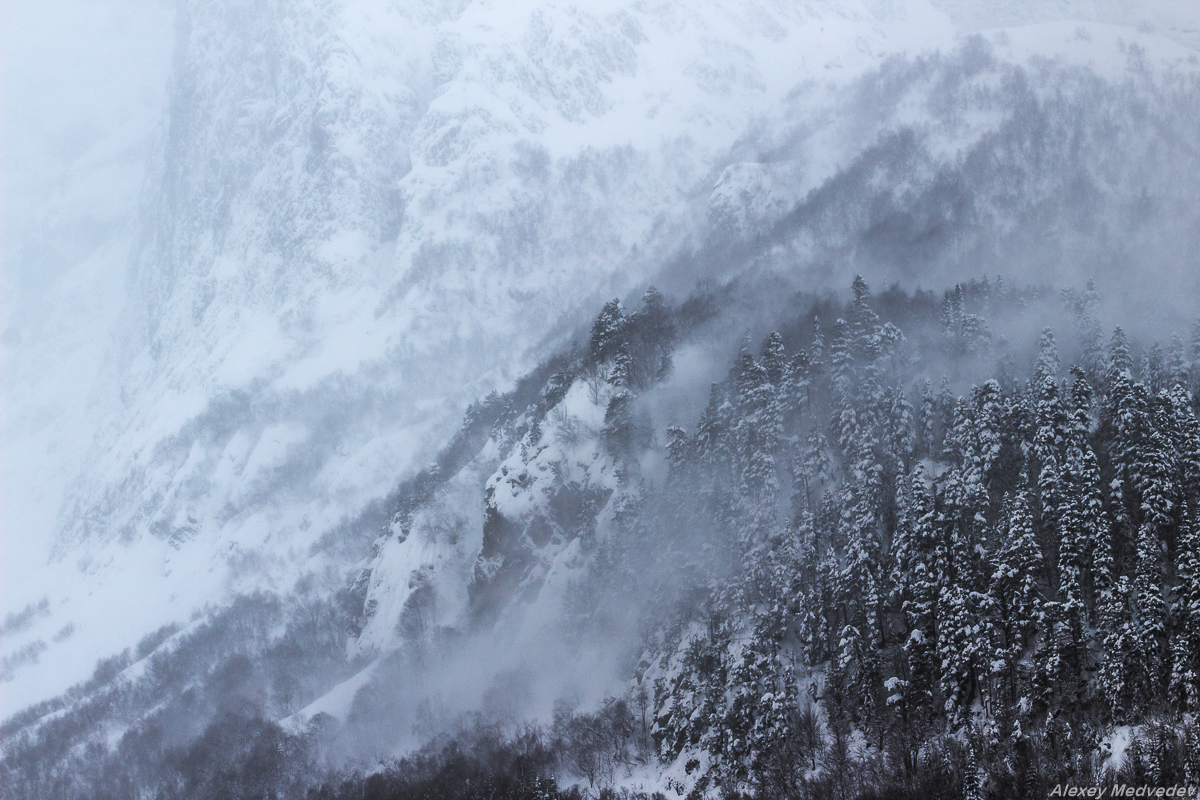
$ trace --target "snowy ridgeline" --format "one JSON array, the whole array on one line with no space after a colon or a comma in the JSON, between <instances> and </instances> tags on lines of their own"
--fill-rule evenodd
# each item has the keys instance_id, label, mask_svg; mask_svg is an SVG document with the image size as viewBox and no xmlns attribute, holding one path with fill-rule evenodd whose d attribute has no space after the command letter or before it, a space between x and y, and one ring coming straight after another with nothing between
<instances>
[{"instance_id":1,"label":"snowy ridgeline","mask_svg":"<svg viewBox=\"0 0 1200 800\"><path fill-rule=\"evenodd\" d=\"M1052 293L985 281L956 286L941 297L890 290L876 297L857 279L849 302L795 295L759 348L745 338L729 372L672 424L680 389L696 393L695 360L729 364L744 306L759 290L732 286L700 293L673 310L652 290L632 314L615 301L603 307L586 346L549 361L511 393L477 403L435 465L407 484L361 572L335 599L301 585L288 600L256 594L102 666L89 684L6 724L4 770L16 798L134 786L152 796L301 796L324 783L327 798L455 785L465 798L473 780L553 797L570 785L821 797L834 788L1033 796L1060 782L1138 781L1166 785L1195 780L1200 694L1200 321L1163 347L1100 329L1095 291ZM366 755L425 745L423 751L366 779L346 772ZM1057 328L1009 340L998 329L1033 329L1054 318Z\"/></svg>"}]
</instances>

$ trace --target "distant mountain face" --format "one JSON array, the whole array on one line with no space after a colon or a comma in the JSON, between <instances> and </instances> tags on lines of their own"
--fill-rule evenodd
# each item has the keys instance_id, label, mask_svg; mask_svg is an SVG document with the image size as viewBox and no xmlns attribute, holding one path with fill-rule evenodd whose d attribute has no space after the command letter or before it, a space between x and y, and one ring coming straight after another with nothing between
<instances>
[{"instance_id":1,"label":"distant mountain face","mask_svg":"<svg viewBox=\"0 0 1200 800\"><path fill-rule=\"evenodd\" d=\"M208 564L220 548L271 555L282 577L294 574L307 556L280 566L268 538L285 533L300 552L344 517L351 517L429 455L467 402L507 382L577 331L580 312L643 284L709 225L709 193L752 120L800 103L795 89L818 97L912 40L882 27L861 7L829 4L798 8L761 4L608 4L583 8L534 3L507 5L502 17L487 5L358 3L298 4L182 4L166 127L145 193L140 241L105 392L112 413L60 517L56 558L118 542L166 542L173 550L200 541L183 560Z\"/></svg>"},{"instance_id":2,"label":"distant mountain face","mask_svg":"<svg viewBox=\"0 0 1200 800\"><path fill-rule=\"evenodd\" d=\"M1001 272L1023 281L1076 282L1094 274L1118 298L1126 287L1144 308L1159 294L1128 278L1133 269L1161 270L1179 299L1196 290L1197 160L1189 137L1198 119L1194 52L1152 33L1102 25L1052 24L959 41L947 16L917 4L601 3L584 8L546 3L182 3L165 130L146 187L128 291L99 397L110 414L61 514L54 557L87 573L81 584L53 588L55 630L70 623L83 591L103 591L106 560L140 556L121 576L144 582L155 603L133 596L111 602L146 628L188 616L194 607L262 587L285 592L307 572L340 589L392 511L393 489L436 453L465 407L579 338L605 299L638 293L651 281L682 298L701 280L762 286L744 324L759 333L795 290L840 287L858 270L876 282L922 286ZM504 566L506 539L476 516L500 508L511 482L496 451L469 468L492 492L483 509L463 487L464 539L394 535L378 548L360 600L372 604L356 647L385 650L428 626L456 624L488 563ZM571 560L555 545L556 508L520 555L521 571L538 560ZM610 493L598 450L569 482ZM522 571L496 595L501 606L529 575ZM441 556L449 565L421 578L420 568ZM419 600L442 596L435 612Z\"/></svg>"},{"instance_id":3,"label":"distant mountain face","mask_svg":"<svg viewBox=\"0 0 1200 800\"><path fill-rule=\"evenodd\" d=\"M45 462L41 452L91 438L74 480L47 469L64 499L52 547L56 567L14 603L40 602L43 582L69 601L48 620L42 639L74 622L73 659L89 663L109 645L105 617L129 620L128 637L254 582L262 566L285 584L304 568L309 544L391 488L434 450L468 401L506 384L571 335L603 298L637 289L706 222L707 194L749 121L783 105L790 91L813 76L844 79L915 40L883 31L864 8L832 4L796 8L744 3L561 6L544 3L489 4L326 2L318 3L179 3L175 52L161 139L148 169L129 276L125 274L124 238L106 242L103 259L67 275L39 306L38 331L13 352L13 372L38 393L13 392L14 419L46 431L18 443ZM94 617L74 600L92 593L115 603L111 582L140 584L162 603L129 598ZM45 421L47 399L93 409L63 433ZM84 188L102 198L112 183L95 170L82 172ZM75 235L88 220L55 220ZM42 513L30 538L43 551ZM17 494L25 469L13 464Z\"/></svg>"},{"instance_id":4,"label":"distant mountain face","mask_svg":"<svg viewBox=\"0 0 1200 800\"><path fill-rule=\"evenodd\" d=\"M1059 112L1038 88L1043 82L1120 105L1129 100L1066 71L1010 74L982 44L948 62L885 67L878 77L826 95L827 76L859 72L910 42L864 11L833 3L790 10L752 4L574 9L530 4L507 8L502 26L481 6L420 5L391 9L364 3L244 6L214 3L183 7L161 165L150 185L118 370L126 407L62 519L61 548L86 539L208 536L292 492L285 504L325 517L351 511L386 489L465 401L510 378L575 329L576 311L652 279L674 253L750 237L790 243L776 270L809 270L848 247L866 251L883 278L919 281L942 234L964 246L975 231L1022 226L1022 217L1074 190L1078 202L1062 211L1083 236L1113 230L1099 215L1117 210L1137 180L1167 187L1159 147L1182 147L1180 122L1161 112L1151 135L1087 118L1080 100ZM1142 163L1084 164L1079 154L1124 146L1095 138L1130 133ZM683 271L681 289L702 270L719 279L739 267L745 255ZM848 170L801 206L802 199L841 166ZM402 449L382 444L396 435L416 440ZM1094 54L1111 59L1111 42L1102 41ZM878 217L863 222L847 203ZM967 267L959 254L945 271ZM1175 207L1176 197L1146 199Z\"/></svg>"}]
</instances>

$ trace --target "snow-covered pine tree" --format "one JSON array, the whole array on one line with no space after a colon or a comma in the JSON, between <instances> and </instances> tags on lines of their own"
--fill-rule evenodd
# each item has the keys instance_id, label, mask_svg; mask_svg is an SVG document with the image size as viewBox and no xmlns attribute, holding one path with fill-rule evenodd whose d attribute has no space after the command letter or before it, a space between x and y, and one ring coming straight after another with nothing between
<instances>
[{"instance_id":1,"label":"snow-covered pine tree","mask_svg":"<svg viewBox=\"0 0 1200 800\"><path fill-rule=\"evenodd\" d=\"M901 502L901 517L893 550L893 603L898 603L903 622L903 648L907 670L908 689L906 701L914 710L933 707L939 669L936 659L936 605L939 592L939 571L934 561L937 544L936 513L933 494L930 490L924 466L918 462L906 483Z\"/></svg>"},{"instance_id":2,"label":"snow-covered pine tree","mask_svg":"<svg viewBox=\"0 0 1200 800\"><path fill-rule=\"evenodd\" d=\"M850 327L844 319L838 319L834 326L830 347L830 369L833 394L832 415L830 427L837 445L841 453L848 458L853 458L853 445L856 440L858 425L856 410L854 403L854 364L849 335Z\"/></svg>"},{"instance_id":3,"label":"snow-covered pine tree","mask_svg":"<svg viewBox=\"0 0 1200 800\"><path fill-rule=\"evenodd\" d=\"M941 322L944 337L950 345L951 356L960 356L963 351L961 339L963 311L963 293L961 284L956 284L954 288L945 292L942 305Z\"/></svg>"},{"instance_id":4,"label":"snow-covered pine tree","mask_svg":"<svg viewBox=\"0 0 1200 800\"><path fill-rule=\"evenodd\" d=\"M1070 496L1064 473L1068 421L1054 375L1048 372L1052 361L1057 362L1057 352L1048 352L1046 345L1048 331L1043 333L1043 349L1036 372L1043 376L1036 385L1037 397L1033 446L1032 450L1037 471L1037 518L1042 546L1047 558L1046 573L1055 589L1060 586L1062 577L1058 571L1059 552L1066 527L1072 520L1063 518L1068 510ZM1049 339L1052 346L1052 335Z\"/></svg>"},{"instance_id":5,"label":"snow-covered pine tree","mask_svg":"<svg viewBox=\"0 0 1200 800\"><path fill-rule=\"evenodd\" d=\"M1185 503L1181 511L1181 521L1177 552L1177 594L1172 610L1174 628L1172 632L1170 692L1172 702L1179 712L1195 714L1200 712L1200 514L1195 505Z\"/></svg>"},{"instance_id":6,"label":"snow-covered pine tree","mask_svg":"<svg viewBox=\"0 0 1200 800\"><path fill-rule=\"evenodd\" d=\"M1001 386L994 380L988 380L973 390L969 409L963 423L964 429L955 436L963 440L963 477L964 493L962 501L971 515L983 514L988 510L993 474L1001 453L1006 413Z\"/></svg>"},{"instance_id":7,"label":"snow-covered pine tree","mask_svg":"<svg viewBox=\"0 0 1200 800\"><path fill-rule=\"evenodd\" d=\"M1078 584L1080 592L1076 598L1072 587L1060 593L1077 622L1082 669L1088 667L1083 656L1087 646L1085 639L1095 607L1096 580L1095 575L1096 549L1108 531L1104 509L1099 462L1090 442L1091 429L1092 385L1083 369L1072 369L1075 379L1072 385L1066 468L1068 485L1068 524L1064 531L1067 542L1060 554L1059 563L1060 575L1065 569Z\"/></svg>"},{"instance_id":8,"label":"snow-covered pine tree","mask_svg":"<svg viewBox=\"0 0 1200 800\"><path fill-rule=\"evenodd\" d=\"M588 355L592 363L600 364L610 359L615 355L623 340L626 326L628 320L623 311L619 299L613 299L604 305L593 325L589 342Z\"/></svg>"},{"instance_id":9,"label":"snow-covered pine tree","mask_svg":"<svg viewBox=\"0 0 1200 800\"><path fill-rule=\"evenodd\" d=\"M1039 353L1035 365L1033 379L1033 385L1040 388L1048 378L1057 381L1060 367L1060 361L1056 339L1052 329L1047 327L1042 330L1039 341Z\"/></svg>"},{"instance_id":10,"label":"snow-covered pine tree","mask_svg":"<svg viewBox=\"0 0 1200 800\"><path fill-rule=\"evenodd\" d=\"M1014 497L1007 501L1003 516L1002 543L997 553L991 583L992 606L998 618L997 632L1001 638L996 644L997 655L1002 665L1002 698L1013 708L1031 708L1032 702L1027 683L1020 674L1018 665L1024 655L1035 647L1045 599L1041 588L1042 560L1034 529L1034 521L1026 480Z\"/></svg>"},{"instance_id":11,"label":"snow-covered pine tree","mask_svg":"<svg viewBox=\"0 0 1200 800\"><path fill-rule=\"evenodd\" d=\"M886 409L884 439L885 460L884 469L887 478L886 485L894 486L897 476L910 472L915 444L913 409L906 396L902 385L897 385L887 392L884 401Z\"/></svg>"},{"instance_id":12,"label":"snow-covered pine tree","mask_svg":"<svg viewBox=\"0 0 1200 800\"><path fill-rule=\"evenodd\" d=\"M1091 540L1085 531L1084 498L1080 493L1085 481L1083 455L1080 450L1072 448L1067 457L1062 476L1065 490L1061 498L1057 518L1058 526L1057 559L1058 595L1063 621L1069 634L1063 643L1064 681L1068 684L1062 687L1063 693L1069 697L1079 690L1084 666L1085 635L1088 628L1084 586L1087 563L1087 554L1091 546Z\"/></svg>"},{"instance_id":13,"label":"snow-covered pine tree","mask_svg":"<svg viewBox=\"0 0 1200 800\"><path fill-rule=\"evenodd\" d=\"M813 429L798 445L797 461L793 461L793 509L807 508L816 511L820 499L833 482L832 464L829 443L819 429Z\"/></svg>"},{"instance_id":14,"label":"snow-covered pine tree","mask_svg":"<svg viewBox=\"0 0 1200 800\"><path fill-rule=\"evenodd\" d=\"M748 354L742 354L735 386L737 399L733 426L734 452L737 477L739 512L742 522L740 534L746 549L765 543L777 524L778 496L778 473L777 460L782 432L782 415L778 395L766 369Z\"/></svg>"},{"instance_id":15,"label":"snow-covered pine tree","mask_svg":"<svg viewBox=\"0 0 1200 800\"><path fill-rule=\"evenodd\" d=\"M1032 693L1035 711L1045 713L1049 722L1062 713L1069 713L1077 707L1079 683L1072 661L1075 650L1074 631L1064 602L1049 600L1043 604L1039 626L1040 634L1033 660Z\"/></svg>"},{"instance_id":16,"label":"snow-covered pine tree","mask_svg":"<svg viewBox=\"0 0 1200 800\"><path fill-rule=\"evenodd\" d=\"M915 436L915 456L919 458L928 458L941 447L941 443L937 441L937 433L936 428L938 419L936 399L933 394L930 381L925 379L922 384L920 404L917 417Z\"/></svg>"},{"instance_id":17,"label":"snow-covered pine tree","mask_svg":"<svg viewBox=\"0 0 1200 800\"><path fill-rule=\"evenodd\" d=\"M734 406L729 398L730 390L727 382L712 384L708 403L698 422L695 439L696 458L702 475L701 484L695 488L699 501L706 509L711 520L720 528L732 524L735 495L733 491L735 470L732 431Z\"/></svg>"},{"instance_id":18,"label":"snow-covered pine tree","mask_svg":"<svg viewBox=\"0 0 1200 800\"><path fill-rule=\"evenodd\" d=\"M1110 486L1110 526L1103 547L1097 550L1098 624L1103 635L1103 652L1099 676L1099 684L1108 704L1108 710L1114 720L1124 722L1135 708L1136 676L1139 643L1134 611L1133 589L1128 576L1133 568L1129 560L1136 553L1122 480L1118 476Z\"/></svg>"},{"instance_id":19,"label":"snow-covered pine tree","mask_svg":"<svg viewBox=\"0 0 1200 800\"><path fill-rule=\"evenodd\" d=\"M1162 556L1162 545L1157 526L1152 520L1145 520L1140 527L1137 542L1137 562L1133 585L1135 612L1133 633L1137 646L1131 671L1134 681L1132 688L1137 709L1147 709L1160 700L1162 695L1165 660L1165 626L1166 606L1164 596Z\"/></svg>"},{"instance_id":20,"label":"snow-covered pine tree","mask_svg":"<svg viewBox=\"0 0 1200 800\"><path fill-rule=\"evenodd\" d=\"M1169 390L1176 386L1188 387L1188 364L1182 339L1178 334L1173 334L1168 344L1166 355L1165 368L1166 383L1165 388Z\"/></svg>"},{"instance_id":21,"label":"snow-covered pine tree","mask_svg":"<svg viewBox=\"0 0 1200 800\"><path fill-rule=\"evenodd\" d=\"M1110 339L1108 356L1109 370L1109 375L1124 374L1132 376L1133 364L1127 337L1122 327L1116 327Z\"/></svg>"},{"instance_id":22,"label":"snow-covered pine tree","mask_svg":"<svg viewBox=\"0 0 1200 800\"><path fill-rule=\"evenodd\" d=\"M982 317L966 310L966 296L962 284L957 284L954 289L946 292L942 306L942 318L943 336L948 345L950 355L956 359L964 356L984 354L989 348L991 335L986 322Z\"/></svg>"},{"instance_id":23,"label":"snow-covered pine tree","mask_svg":"<svg viewBox=\"0 0 1200 800\"><path fill-rule=\"evenodd\" d=\"M1155 341L1143 356L1141 366L1141 381L1146 384L1151 395L1157 395L1167 387L1167 377L1163 349L1160 342Z\"/></svg>"},{"instance_id":24,"label":"snow-covered pine tree","mask_svg":"<svg viewBox=\"0 0 1200 800\"><path fill-rule=\"evenodd\" d=\"M789 735L790 713L797 699L796 678L790 663L780 652L779 641L782 637L781 614L761 613L754 617L746 638L730 668L731 690L724 716L720 723L729 742L721 763L723 783L735 788L740 784L753 781L763 771L765 758Z\"/></svg>"},{"instance_id":25,"label":"snow-covered pine tree","mask_svg":"<svg viewBox=\"0 0 1200 800\"><path fill-rule=\"evenodd\" d=\"M625 321L623 349L627 360L624 368L626 373L626 385L638 392L644 391L666 377L672 369L672 359L675 331L673 319L664 297L654 286L650 286L642 297L642 307Z\"/></svg>"},{"instance_id":26,"label":"snow-covered pine tree","mask_svg":"<svg viewBox=\"0 0 1200 800\"><path fill-rule=\"evenodd\" d=\"M940 671L940 689L948 722L955 730L969 724L972 705L978 700L986 706L990 699L986 694L985 680L990 673L993 653L986 623L990 608L989 598L977 589L978 583L968 536L955 519L949 524L945 551L949 557L936 606L938 635L937 648Z\"/></svg>"},{"instance_id":27,"label":"snow-covered pine tree","mask_svg":"<svg viewBox=\"0 0 1200 800\"><path fill-rule=\"evenodd\" d=\"M786 424L790 429L799 425L812 406L812 385L816 378L808 349L802 349L786 364L781 389L782 406Z\"/></svg>"},{"instance_id":28,"label":"snow-covered pine tree","mask_svg":"<svg viewBox=\"0 0 1200 800\"><path fill-rule=\"evenodd\" d=\"M813 376L824 374L827 364L827 356L825 339L820 318L814 315L811 328L811 341L807 349L809 365Z\"/></svg>"},{"instance_id":29,"label":"snow-covered pine tree","mask_svg":"<svg viewBox=\"0 0 1200 800\"><path fill-rule=\"evenodd\" d=\"M871 362L881 355L884 344L880 330L879 318L870 305L870 294L868 285L859 274L853 280L851 289L853 297L847 310L848 318L848 334L852 355L856 359L865 363Z\"/></svg>"},{"instance_id":30,"label":"snow-covered pine tree","mask_svg":"<svg viewBox=\"0 0 1200 800\"><path fill-rule=\"evenodd\" d=\"M1170 410L1171 420L1171 436L1173 440L1176 457L1175 465L1177 470L1175 480L1180 488L1180 496L1191 500L1194 508L1200 501L1200 419L1198 419L1196 407L1200 400L1191 401L1187 389L1180 385L1176 385L1168 392L1166 403Z\"/></svg>"},{"instance_id":31,"label":"snow-covered pine tree","mask_svg":"<svg viewBox=\"0 0 1200 800\"><path fill-rule=\"evenodd\" d=\"M944 456L943 449L945 445L944 436L953 428L958 405L961 398L956 397L950 389L948 376L943 376L940 387L935 399L936 417L936 430L939 437L929 455L936 459Z\"/></svg>"},{"instance_id":32,"label":"snow-covered pine tree","mask_svg":"<svg viewBox=\"0 0 1200 800\"><path fill-rule=\"evenodd\" d=\"M773 330L765 339L761 349L760 364L766 372L768 381L778 390L783 388L788 365L786 349L781 335Z\"/></svg>"},{"instance_id":33,"label":"snow-covered pine tree","mask_svg":"<svg viewBox=\"0 0 1200 800\"><path fill-rule=\"evenodd\" d=\"M977 746L973 743L969 742L967 746L967 756L963 776L963 800L985 800L986 796L983 788L982 771L979 765L979 759L977 753Z\"/></svg>"},{"instance_id":34,"label":"snow-covered pine tree","mask_svg":"<svg viewBox=\"0 0 1200 800\"><path fill-rule=\"evenodd\" d=\"M629 391L619 387L610 399L606 409L602 437L610 453L618 457L626 456L632 452L634 441L634 423L632 405L633 397Z\"/></svg>"},{"instance_id":35,"label":"snow-covered pine tree","mask_svg":"<svg viewBox=\"0 0 1200 800\"><path fill-rule=\"evenodd\" d=\"M1104 350L1102 329L1095 317L1095 310L1099 300L1094 281L1089 280L1078 304L1076 321L1080 338L1080 365L1082 373L1093 387L1100 387L1103 383L1108 364Z\"/></svg>"},{"instance_id":36,"label":"snow-covered pine tree","mask_svg":"<svg viewBox=\"0 0 1200 800\"><path fill-rule=\"evenodd\" d=\"M663 493L663 502L668 514L682 530L694 530L704 511L695 502L701 479L696 443L681 426L669 426L666 431L666 458L669 471Z\"/></svg>"}]
</instances>

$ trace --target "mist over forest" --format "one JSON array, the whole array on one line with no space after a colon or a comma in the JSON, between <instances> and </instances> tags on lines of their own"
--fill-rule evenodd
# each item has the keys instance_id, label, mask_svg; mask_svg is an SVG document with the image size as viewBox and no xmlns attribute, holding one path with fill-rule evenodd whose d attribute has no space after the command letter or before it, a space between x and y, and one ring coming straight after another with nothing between
<instances>
[{"instance_id":1,"label":"mist over forest","mask_svg":"<svg viewBox=\"0 0 1200 800\"><path fill-rule=\"evenodd\" d=\"M57 0L35 11L7 3L5 141L0 796L18 798L1042 798L1061 786L1200 786L1200 74L1200 18L1183 3L1025 9L986 3L512 3L91 3Z\"/></svg>"}]
</instances>

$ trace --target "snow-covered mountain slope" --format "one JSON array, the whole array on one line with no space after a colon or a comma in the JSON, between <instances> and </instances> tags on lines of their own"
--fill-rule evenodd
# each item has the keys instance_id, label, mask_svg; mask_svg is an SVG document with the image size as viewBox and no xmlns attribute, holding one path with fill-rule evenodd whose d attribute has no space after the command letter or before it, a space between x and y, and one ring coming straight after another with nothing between
<instances>
[{"instance_id":1,"label":"snow-covered mountain slope","mask_svg":"<svg viewBox=\"0 0 1200 800\"><path fill-rule=\"evenodd\" d=\"M786 114L741 148L756 159L729 167L713 193L714 225L705 243L658 282L667 286L678 273L680 287L708 269L726 275L730 263L746 264L759 273L786 276L799 288L858 272L878 282L931 286L973 274L1003 274L1020 279L1080 285L1093 278L1106 294L1162 331L1187 324L1199 286L1194 257L1200 221L1192 187L1198 176L1189 133L1196 125L1197 54L1172 44L1151 52L1127 38L1129 30L1111 26L1047 23L973 37L955 52L887 62L837 99L829 124L813 129ZM838 147L854 155L829 172L821 162ZM1167 54L1174 67L1162 72L1151 65Z\"/></svg>"},{"instance_id":2,"label":"snow-covered mountain slope","mask_svg":"<svg viewBox=\"0 0 1200 800\"><path fill-rule=\"evenodd\" d=\"M136 237L138 200L160 127L173 38L173 7L162 0L132 0L118 4L49 0L41 3L0 3L0 58L3 101L0 105L0 215L0 481L0 616L7 616L0 644L3 659L26 653L19 667L24 678L47 669L34 665L43 646L61 646L74 614L54 619L46 592L57 580L77 581L75 566L57 575L47 567L48 548L67 489L83 467L101 415L89 404L124 301L131 243ZM52 677L44 690L0 684L4 708L17 707L48 691L60 691L64 676ZM112 648L98 619L97 639L85 652L66 659L81 664ZM144 619L119 637L137 636Z\"/></svg>"},{"instance_id":3,"label":"snow-covered mountain slope","mask_svg":"<svg viewBox=\"0 0 1200 800\"><path fill-rule=\"evenodd\" d=\"M76 649L74 677L113 646L231 589L228 562L269 567L286 583L305 561L308 544L388 489L430 450L466 402L527 368L544 346L574 329L575 311L635 285L688 235L704 205L692 202L749 120L811 76L848 75L873 63L875 54L919 46L884 29L861 7L718 3L572 7L549 4L388 4L356 2L300 4L195 3L181 5L167 126L144 196L140 239L128 288L99 308L124 307L99 386L78 386L79 373L54 370L49 390L87 394L104 419L80 477L67 492L54 551L63 575L40 575L9 601L14 611L50 592L54 614L26 633L35 642L74 622L76 634L54 650ZM82 592L112 604L91 620L78 602ZM102 630L111 617L132 620L126 635ZM141 588L121 602L111 583ZM116 288L127 282L111 270L98 277ZM29 534L44 548L45 529Z\"/></svg>"},{"instance_id":4,"label":"snow-covered mountain slope","mask_svg":"<svg viewBox=\"0 0 1200 800\"><path fill-rule=\"evenodd\" d=\"M999 64L1051 57L1060 75L1074 63L1125 81L1134 43L1154 83L1166 69L1191 70L1196 53L1161 34L1095 24L1053 23L991 36L995 60L957 93L941 91L957 62L941 62L891 93L887 82L907 65L887 57L961 45L951 16L925 3L607 2L582 6L544 2L391 4L350 0L302 4L182 3L165 131L144 193L130 279L108 304L123 310L96 327L116 331L100 378L84 388L103 423L57 520L51 568L10 593L13 612L48 597L47 611L0 644L7 655L42 642L42 666L17 669L4 700L7 711L46 696L85 676L95 658L132 643L147 630L256 587L286 592L307 572L336 588L353 569L342 556L364 553L389 509L378 502L433 454L468 402L510 382L577 333L603 300L663 279L684 291L699 277L725 278L746 268L842 284L840 270L822 271L845 231L862 234L854 199L820 187L887 187L898 204L936 184L939 171L1014 119L1006 94L986 90L1010 76ZM384 543L370 596L377 603L362 644L386 648L417 586L405 571L444 561L435 583L441 602L419 625L445 624L467 606L475 537L487 549L482 510L461 507L463 539L411 534ZM908 175L848 170L894 134L923 124L925 159L900 160ZM936 97L983 98L968 109L930 107ZM63 370L47 391L80 391ZM494 471L480 463L460 480L484 481ZM804 223L797 209L824 215L827 227ZM1010 221L998 214L974 220L1001 227ZM48 530L27 533L49 551Z\"/></svg>"},{"instance_id":5,"label":"snow-covered mountain slope","mask_svg":"<svg viewBox=\"0 0 1200 800\"><path fill-rule=\"evenodd\" d=\"M836 7L794 10L719 4L690 8L506 6L501 17L486 5L392 9L353 3L312 8L206 4L184 11L163 169L147 210L147 240L139 256L123 352L113 363L119 390L133 401L98 449L75 505L64 515L61 547L119 536L210 537L266 496L297 490L311 524L321 527L389 487L445 413L530 365L531 350L604 293L623 293L677 246L693 225L688 200L755 114L775 106L805 76L836 62L858 71L891 44L867 13Z\"/></svg>"}]
</instances>

